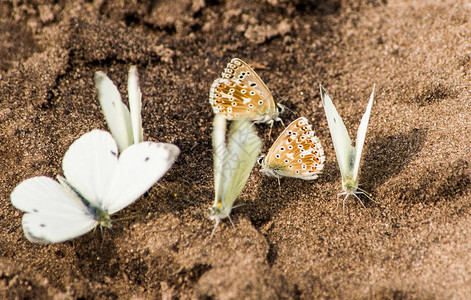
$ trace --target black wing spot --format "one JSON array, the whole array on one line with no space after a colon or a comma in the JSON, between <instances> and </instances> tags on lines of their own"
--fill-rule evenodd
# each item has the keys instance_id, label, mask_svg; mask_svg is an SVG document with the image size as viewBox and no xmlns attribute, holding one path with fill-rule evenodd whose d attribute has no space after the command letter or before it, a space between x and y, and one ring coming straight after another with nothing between
<instances>
[{"instance_id":1,"label":"black wing spot","mask_svg":"<svg viewBox=\"0 0 471 300\"><path fill-rule=\"evenodd\" d=\"M117 153L113 151L110 151L113 156L117 156Z\"/></svg>"},{"instance_id":2,"label":"black wing spot","mask_svg":"<svg viewBox=\"0 0 471 300\"><path fill-rule=\"evenodd\" d=\"M33 212L37 213L38 211L39 213L38 209L33 209Z\"/></svg>"},{"instance_id":3,"label":"black wing spot","mask_svg":"<svg viewBox=\"0 0 471 300\"><path fill-rule=\"evenodd\" d=\"M333 118L334 123L336 123L336 118Z\"/></svg>"},{"instance_id":4,"label":"black wing spot","mask_svg":"<svg viewBox=\"0 0 471 300\"><path fill-rule=\"evenodd\" d=\"M40 227L46 227L46 226L43 222L42 224L41 222Z\"/></svg>"},{"instance_id":5,"label":"black wing spot","mask_svg":"<svg viewBox=\"0 0 471 300\"><path fill-rule=\"evenodd\" d=\"M147 156L144 161L146 162L150 160L149 156L148 158Z\"/></svg>"}]
</instances>

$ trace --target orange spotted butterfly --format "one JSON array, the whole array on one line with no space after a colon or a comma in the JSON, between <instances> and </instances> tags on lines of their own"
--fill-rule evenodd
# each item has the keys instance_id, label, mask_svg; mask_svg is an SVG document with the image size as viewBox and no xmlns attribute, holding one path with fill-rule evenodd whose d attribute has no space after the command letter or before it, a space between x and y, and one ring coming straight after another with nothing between
<instances>
[{"instance_id":1,"label":"orange spotted butterfly","mask_svg":"<svg viewBox=\"0 0 471 300\"><path fill-rule=\"evenodd\" d=\"M300 117L287 126L286 128L277 139L269 150L267 155L259 157L258 162L262 167L261 172L271 176L278 177L282 176L311 180L316 179L323 169L325 158L323 148L319 139L315 136L311 126L306 118Z\"/></svg>"},{"instance_id":2,"label":"orange spotted butterfly","mask_svg":"<svg viewBox=\"0 0 471 300\"><path fill-rule=\"evenodd\" d=\"M269 90L260 78L250 66L238 58L233 58L228 64L221 77L214 81L210 89L210 94L209 101L215 114L219 114L224 116L229 120L233 120L243 118L247 118L258 123L266 123L271 124L275 121L281 121L279 115L283 110L283 106L275 103Z\"/></svg>"}]
</instances>

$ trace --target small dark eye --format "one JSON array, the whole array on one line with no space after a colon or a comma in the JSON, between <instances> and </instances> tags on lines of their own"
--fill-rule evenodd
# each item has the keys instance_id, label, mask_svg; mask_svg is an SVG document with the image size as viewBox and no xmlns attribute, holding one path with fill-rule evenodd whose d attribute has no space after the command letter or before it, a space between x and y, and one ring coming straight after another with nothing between
<instances>
[{"instance_id":1,"label":"small dark eye","mask_svg":"<svg viewBox=\"0 0 471 300\"><path fill-rule=\"evenodd\" d=\"M264 161L264 156L260 156L259 158L258 156L257 163L260 165L262 165L263 159Z\"/></svg>"}]
</instances>

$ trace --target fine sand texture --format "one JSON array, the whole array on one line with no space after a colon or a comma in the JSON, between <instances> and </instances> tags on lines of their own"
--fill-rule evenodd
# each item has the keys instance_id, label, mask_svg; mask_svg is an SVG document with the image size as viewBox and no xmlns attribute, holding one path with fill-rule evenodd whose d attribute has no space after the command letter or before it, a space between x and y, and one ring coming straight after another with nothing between
<instances>
[{"instance_id":1,"label":"fine sand texture","mask_svg":"<svg viewBox=\"0 0 471 300\"><path fill-rule=\"evenodd\" d=\"M123 0L69 1L28 0L0 2L0 298L19 299L425 299L471 299L471 3L466 0L257 0L167 0L149 1ZM131 64L138 67L143 98L142 116L145 140L174 143L182 152L172 169L139 200L113 216L112 230L95 230L71 241L49 245L32 244L26 240L21 225L22 212L11 206L10 193L21 181L38 175L62 176L61 159L73 141L94 128L107 130L93 79L95 71L104 71L126 96L127 73ZM209 88L234 56L251 64L270 89L275 100L288 108L281 116L285 125L302 115L308 119L324 147L326 162L323 173L317 180L281 179L263 176L256 165L231 215L235 228L225 219L210 239L214 224L207 216L214 197L211 135L213 112L208 102ZM336 196L342 191L340 173L319 92L319 83L326 88L353 139L375 83L376 92L360 170L360 186L372 194L376 202L364 200L366 208L351 196L343 209ZM265 153L284 126L276 121L270 137L268 124L256 125Z\"/></svg>"}]
</instances>

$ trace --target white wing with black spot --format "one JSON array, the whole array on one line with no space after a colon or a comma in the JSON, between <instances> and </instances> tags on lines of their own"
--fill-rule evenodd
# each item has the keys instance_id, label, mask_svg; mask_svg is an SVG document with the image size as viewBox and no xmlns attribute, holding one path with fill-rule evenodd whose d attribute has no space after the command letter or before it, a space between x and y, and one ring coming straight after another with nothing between
<instances>
[{"instance_id":1,"label":"white wing with black spot","mask_svg":"<svg viewBox=\"0 0 471 300\"><path fill-rule=\"evenodd\" d=\"M94 130L83 135L70 146L63 159L62 165L65 177L68 183L84 198L92 204L99 207L105 207L103 202L109 191L112 185L112 181L117 171L118 165L118 150L115 142L113 138L108 132L99 130Z\"/></svg>"},{"instance_id":2,"label":"white wing with black spot","mask_svg":"<svg viewBox=\"0 0 471 300\"><path fill-rule=\"evenodd\" d=\"M104 198L104 202L102 208L110 214L117 212L135 201L149 189L168 171L175 161L180 152L179 148L172 144L147 142L143 142L129 147L121 153L116 170L111 180L108 192Z\"/></svg>"},{"instance_id":3,"label":"white wing with black spot","mask_svg":"<svg viewBox=\"0 0 471 300\"><path fill-rule=\"evenodd\" d=\"M19 184L11 194L11 200L13 205L17 208L25 212L22 222L25 235L29 241L39 243L53 243L62 242L77 237L86 233L96 226L97 222L90 213L86 205L80 201L79 197L73 197L68 193L64 189L59 183L45 176L41 176L28 179Z\"/></svg>"}]
</instances>

